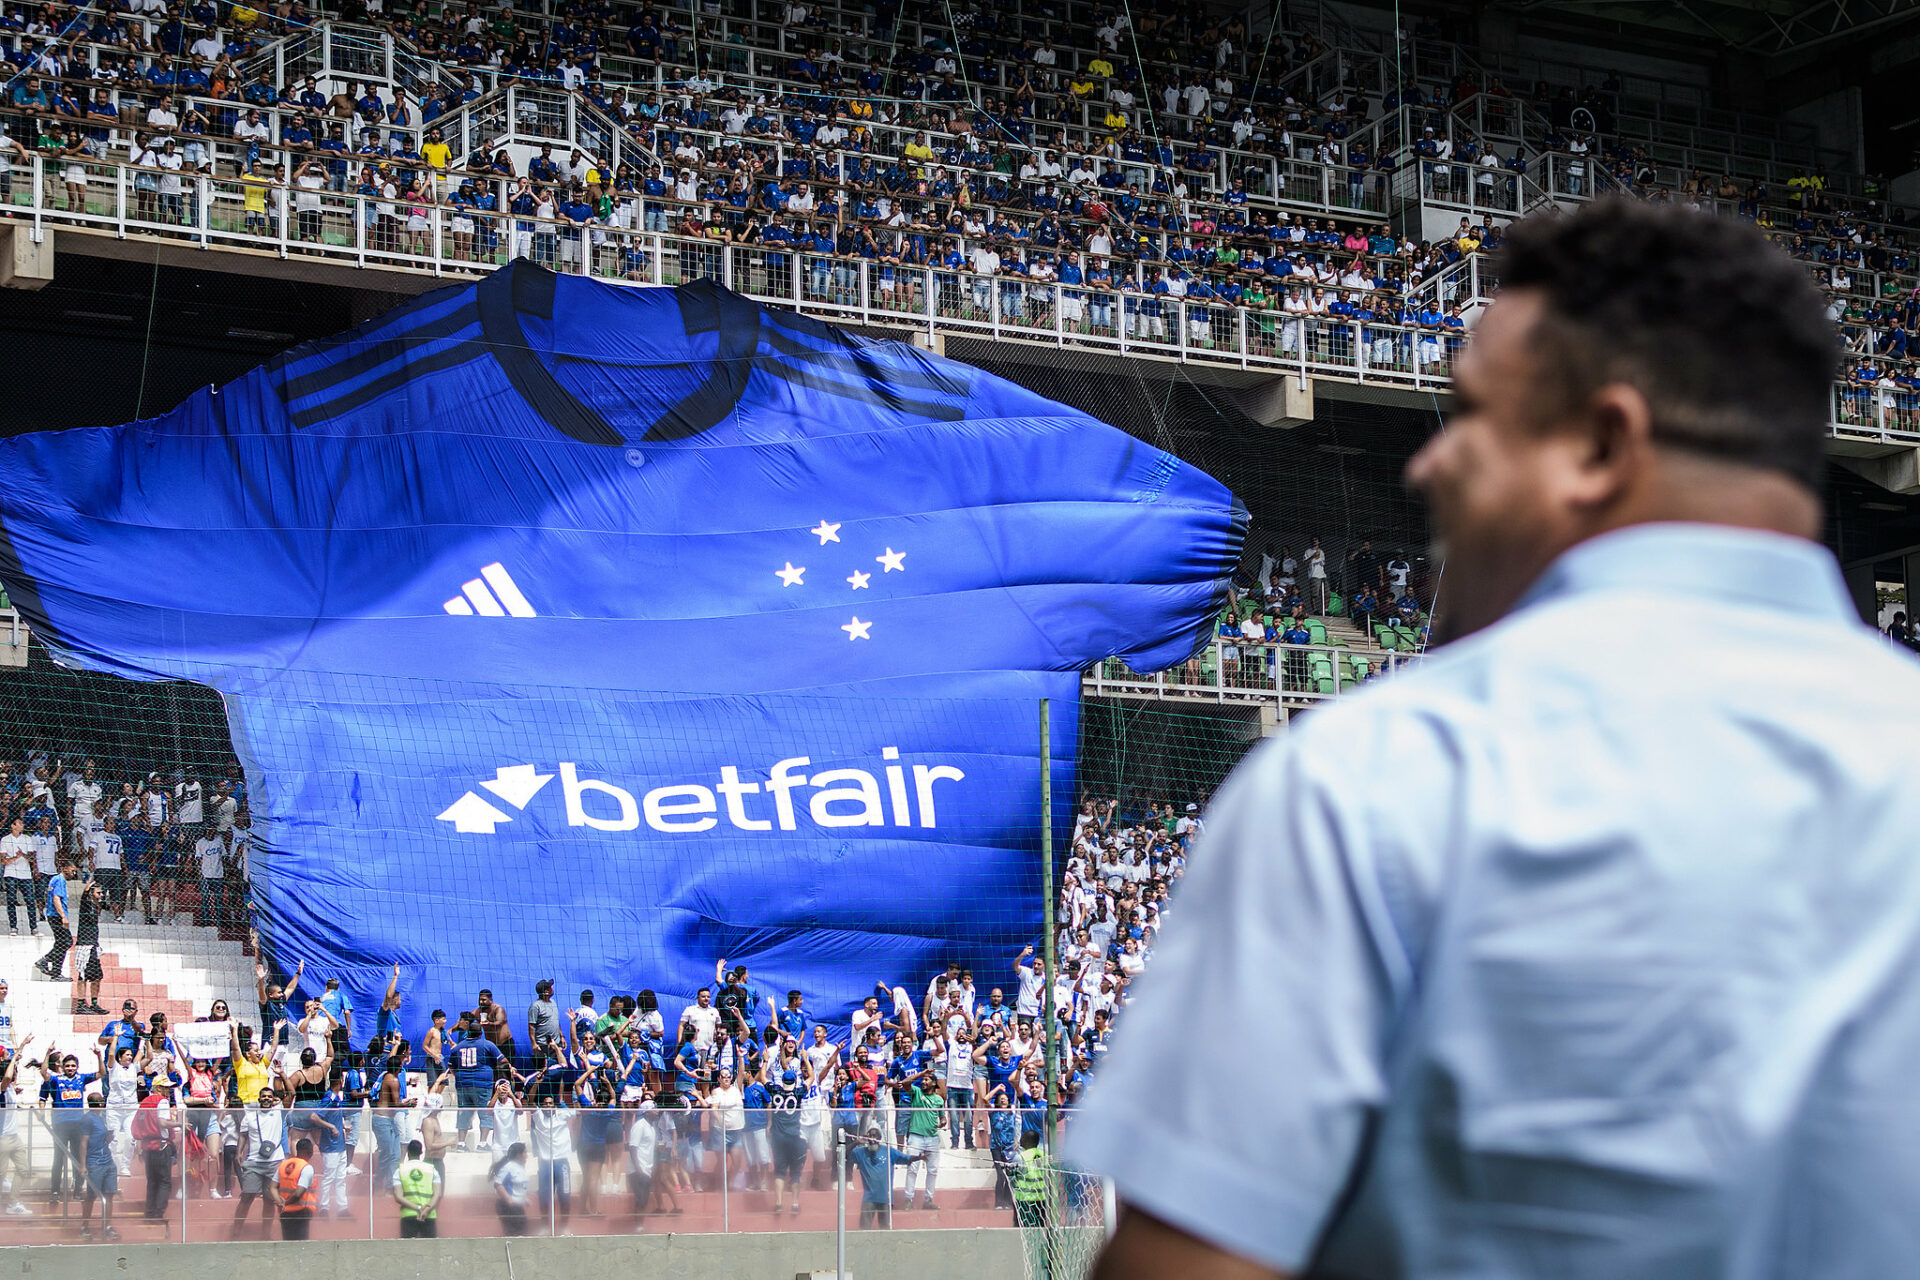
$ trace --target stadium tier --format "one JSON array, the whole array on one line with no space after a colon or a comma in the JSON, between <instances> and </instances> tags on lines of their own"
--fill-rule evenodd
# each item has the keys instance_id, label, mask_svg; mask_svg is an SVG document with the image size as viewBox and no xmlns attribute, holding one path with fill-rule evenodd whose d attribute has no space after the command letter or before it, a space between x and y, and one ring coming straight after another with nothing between
<instances>
[{"instance_id":1,"label":"stadium tier","mask_svg":"<svg viewBox=\"0 0 1920 1280\"><path fill-rule=\"evenodd\" d=\"M1770 118L1715 110L1699 89L1475 52L1423 23L1399 44L1320 10L1249 30L1246 13L1057 3L958 7L935 17L872 6L734 1L693 7L575 3L536 13L467 6L328 5L279 13L209 2L177 9L85 5L7 22L8 90L0 153L7 214L36 225L431 276L481 272L517 256L563 271L658 286L707 277L764 300L872 327L1031 341L1421 389L1444 382L1451 354L1495 284L1483 262L1512 216L1610 194L1698 203L1788 231L1833 294L1861 362L1834 388L1835 433L1854 440L1908 440L1920 426L1904 337L1916 283L1903 220L1810 140Z\"/></svg>"}]
</instances>

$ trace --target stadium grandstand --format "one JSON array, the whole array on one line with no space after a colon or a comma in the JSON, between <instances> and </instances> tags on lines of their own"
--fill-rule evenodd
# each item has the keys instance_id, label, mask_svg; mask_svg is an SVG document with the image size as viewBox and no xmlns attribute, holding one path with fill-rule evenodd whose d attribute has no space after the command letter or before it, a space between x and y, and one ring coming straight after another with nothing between
<instances>
[{"instance_id":1,"label":"stadium grandstand","mask_svg":"<svg viewBox=\"0 0 1920 1280\"><path fill-rule=\"evenodd\" d=\"M210 679L124 679L37 634L18 555L0 531L0 858L10 926L0 957L0 1245L819 1230L848 1227L1034 1227L1029 1135L1049 1152L1123 1016L1213 792L1249 745L1410 665L1445 635L1444 571L1399 468L1449 408L1449 368L1497 286L1497 252L1512 221L1607 198L1680 204L1759 225L1825 289L1845 350L1832 392L1828 530L1863 618L1916 648L1907 599L1920 570L1920 170L1893 118L1920 50L1920 10L1903 2L1717 0L1629 17L1588 0L1409 5L1038 0L558 0L524 8L493 0L127 0L0 4L0 436L144 421L270 360L280 378L346 330L488 281L568 279L743 298L818 356L837 331L957 363L1096 420L1232 490L1236 557L1178 660L1133 664L1117 642L1077 667L1064 789L1043 703L1030 804L1032 944L925 952L923 969L874 968L828 993L716 946L685 972L588 990L567 975L650 952L601 935L561 941L595 962L555 972L517 958L515 903L546 890L468 862L472 899L419 911L417 932L498 934L485 981L449 995L330 920L358 968L336 972L284 942L289 907L263 889L298 844L265 836L268 782ZM466 834L524 812L547 776L520 762L436 816ZM445 613L519 618L531 608L500 564L475 561ZM427 374L454 313L396 336L354 376ZM1097 1232L1108 1214L1098 1187L1061 1172L1048 1220ZM636 798L569 765L547 797L596 829L584 796ZM1026 1252L1028 1274L1073 1275L1087 1255L1049 1236ZM219 579L221 565L202 558L150 571ZM948 905L972 927L1006 915L985 902ZM909 866L887 888L905 898L927 888ZM899 569L894 546L847 581ZM959 651L965 626L922 623Z\"/></svg>"}]
</instances>

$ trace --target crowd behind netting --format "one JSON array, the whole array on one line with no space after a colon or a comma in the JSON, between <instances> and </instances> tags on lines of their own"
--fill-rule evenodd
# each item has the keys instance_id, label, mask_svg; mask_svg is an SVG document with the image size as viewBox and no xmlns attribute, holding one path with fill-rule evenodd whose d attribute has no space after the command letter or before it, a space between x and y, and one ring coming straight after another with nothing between
<instances>
[{"instance_id":1,"label":"crowd behind netting","mask_svg":"<svg viewBox=\"0 0 1920 1280\"><path fill-rule=\"evenodd\" d=\"M97 0L91 4L0 7L0 48L9 69L0 128L0 209L34 200L14 178L40 158L47 208L102 211L129 199L137 221L185 236L207 221L306 247L351 244L480 266L520 255L553 267L667 284L718 273L728 246L744 246L735 287L785 297L961 320L1419 372L1443 372L1465 333L1467 290L1448 270L1499 245L1501 220L1522 211L1529 164L1551 157L1553 193L1578 198L1602 191L1700 204L1761 221L1822 276L1855 357L1835 410L1848 420L1912 415L1920 384L1908 354L1919 282L1904 209L1835 195L1816 171L1782 185L1693 171L1682 180L1612 128L1617 85L1511 87L1469 74L1372 92L1321 70L1327 45L1284 17L1266 32L1192 2L1148 8L1058 0L994 6L971 0L934 15L903 14L898 1L698 0L697 7L570 0L530 13L505 4L366 1L253 7L216 0ZM325 84L272 46L325 20L352 24L411 52L405 87L342 75L339 37ZM1423 197L1470 207L1450 234L1425 240L1392 229L1397 174L1413 169ZM1489 143L1460 122L1472 105L1537 109L1550 123L1535 155ZM518 90L510 118L468 110L502 88ZM491 144L507 137L559 142L517 151ZM1410 40L1441 34L1423 19L1408 23Z\"/></svg>"},{"instance_id":2,"label":"crowd behind netting","mask_svg":"<svg viewBox=\"0 0 1920 1280\"><path fill-rule=\"evenodd\" d=\"M653 992L558 992L553 979L502 972L499 991L479 990L466 1010L433 1009L417 1041L400 1030L408 999L398 964L376 1009L356 1009L337 979L256 962L253 989L225 992L185 1026L128 998L112 1011L100 1005L102 923L188 921L249 940L251 842L246 783L238 768L118 776L79 756L38 747L0 769L1 850L11 932L49 940L26 980L72 983L70 1028L22 1025L0 981L0 1203L15 1218L82 1208L77 1233L91 1239L96 1199L110 1239L118 1181L141 1169L144 1221L165 1220L178 1190L233 1203L236 1233L259 1201L261 1231L276 1208L283 1233L305 1234L314 1218L349 1216L351 1196L393 1196L407 1234L429 1234L451 1154L477 1152L506 1234L552 1215L559 1230L578 1212L678 1216L687 1198L722 1187L755 1195L759 1211L799 1213L801 1188L827 1188L836 1138L845 1134L861 1185L862 1226L891 1221L892 1208L934 1210L943 1151L992 1164L995 1209L1017 1209L1034 1184L1022 1163L1048 1126L1045 971L1031 946L978 973L955 963L932 975L882 975L851 1020L817 1018L805 990L766 990L746 965L718 959L712 981L679 1010ZM1058 901L1052 1040L1055 1123L1070 1115L1150 954L1168 894L1200 829L1199 803L1087 798L1076 815ZM23 1121L43 1119L55 1149L47 1170L28 1160Z\"/></svg>"}]
</instances>

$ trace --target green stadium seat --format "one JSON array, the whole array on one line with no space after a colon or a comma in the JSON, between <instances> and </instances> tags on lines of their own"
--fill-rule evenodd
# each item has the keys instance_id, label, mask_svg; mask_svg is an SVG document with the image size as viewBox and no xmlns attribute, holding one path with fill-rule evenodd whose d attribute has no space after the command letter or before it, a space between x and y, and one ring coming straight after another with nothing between
<instances>
[{"instance_id":1,"label":"green stadium seat","mask_svg":"<svg viewBox=\"0 0 1920 1280\"><path fill-rule=\"evenodd\" d=\"M1382 626L1375 629L1375 639L1382 649L1395 652L1401 648L1400 639L1397 632L1390 628Z\"/></svg>"},{"instance_id":2,"label":"green stadium seat","mask_svg":"<svg viewBox=\"0 0 1920 1280\"><path fill-rule=\"evenodd\" d=\"M1316 679L1316 690L1323 695L1334 695L1337 691L1335 682L1330 676Z\"/></svg>"}]
</instances>

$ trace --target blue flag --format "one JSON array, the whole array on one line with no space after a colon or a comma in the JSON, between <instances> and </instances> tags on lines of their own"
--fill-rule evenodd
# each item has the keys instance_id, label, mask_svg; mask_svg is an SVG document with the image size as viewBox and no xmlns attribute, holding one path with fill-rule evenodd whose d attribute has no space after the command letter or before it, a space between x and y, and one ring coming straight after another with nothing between
<instances>
[{"instance_id":1,"label":"blue flag","mask_svg":"<svg viewBox=\"0 0 1920 1280\"><path fill-rule=\"evenodd\" d=\"M255 859L255 917L275 956L341 980L361 1008L374 1008L397 961L412 1032L432 1007L467 1008L484 985L512 1008L538 977L614 993L652 986L668 1009L711 980L716 956L748 964L761 990L801 988L817 1012L845 1013L880 979L899 983L949 959L1001 968L1039 926L1039 698L1053 699L1053 781L1063 817L1071 798L1078 670L1111 655L1146 671L1184 659L1205 640L1239 552L1245 515L1212 477L1079 412L905 344L871 341L700 283L672 290L620 288L515 263L479 283L430 293L342 336L305 345L152 421L0 440L0 583L64 660L141 679L193 678L223 692L263 854Z\"/></svg>"}]
</instances>

